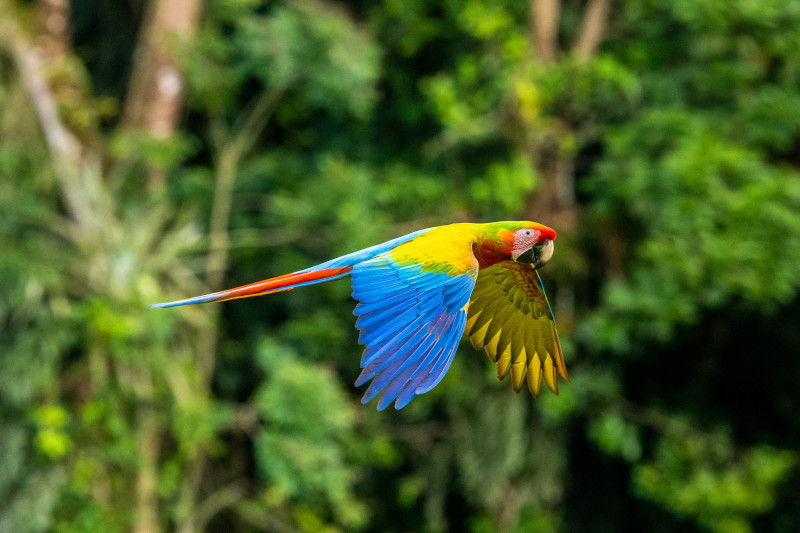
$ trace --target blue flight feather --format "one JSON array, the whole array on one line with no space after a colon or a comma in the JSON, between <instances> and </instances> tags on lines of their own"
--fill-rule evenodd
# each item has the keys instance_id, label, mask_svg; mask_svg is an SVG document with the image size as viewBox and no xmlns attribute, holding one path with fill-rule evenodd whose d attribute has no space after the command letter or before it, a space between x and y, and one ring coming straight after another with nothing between
<instances>
[{"instance_id":1,"label":"blue flight feather","mask_svg":"<svg viewBox=\"0 0 800 533\"><path fill-rule=\"evenodd\" d=\"M430 362L434 360L435 356L441 349L439 346L441 339L442 333L448 329L453 323L456 316L441 314L436 321L429 326L429 330L424 351L420 350L420 356L415 360L409 360L393 377L392 381L386 388L379 403L379 410L382 403L385 406L395 400L401 392L405 390L408 385L419 372ZM406 403L416 395L412 393ZM402 406L396 403L396 408L398 409Z\"/></svg>"},{"instance_id":2,"label":"blue flight feather","mask_svg":"<svg viewBox=\"0 0 800 533\"><path fill-rule=\"evenodd\" d=\"M430 369L438 361L442 354L450 350L454 350L457 346L460 336L453 327L458 315L449 315L449 320L440 330L436 332L437 342L433 349L425 356L425 360L420 363L413 373L404 378L405 383L399 392L395 406L398 409L407 404L417 395L416 389L422 381L428 378Z\"/></svg>"},{"instance_id":3,"label":"blue flight feather","mask_svg":"<svg viewBox=\"0 0 800 533\"><path fill-rule=\"evenodd\" d=\"M406 326L399 331L389 340L383 341L382 346L372 353L364 363L364 369L361 375L366 375L373 371L378 370L392 357L403 344L409 342L408 339L413 337L426 328L428 321L444 310L439 308L434 308L423 314L417 316ZM397 331L396 328L390 331Z\"/></svg>"},{"instance_id":4,"label":"blue flight feather","mask_svg":"<svg viewBox=\"0 0 800 533\"><path fill-rule=\"evenodd\" d=\"M429 375L418 386L416 390L417 395L426 393L434 388L443 378L452 362L452 359L458 345L461 335L452 335L453 338L448 342L452 344L441 355L438 360L431 365ZM459 316L456 325L452 328L451 333L464 330L466 325L466 314Z\"/></svg>"},{"instance_id":5,"label":"blue flight feather","mask_svg":"<svg viewBox=\"0 0 800 533\"><path fill-rule=\"evenodd\" d=\"M359 339L366 346L361 364L362 372L356 382L356 386L372 380L362 399L366 403L382 392L378 405L380 409L401 398L404 406L417 395L419 386L438 381L449 366L466 324L466 309L475 281L469 274L454 276L436 271L424 271L420 265L398 265L389 257L381 256L356 265L351 272L354 298L360 300L354 313L358 318L356 324L361 333Z\"/></svg>"},{"instance_id":6,"label":"blue flight feather","mask_svg":"<svg viewBox=\"0 0 800 533\"><path fill-rule=\"evenodd\" d=\"M428 338L421 335L417 335L408 342L404 344L392 355L392 359L375 372L373 372L374 377L362 399L362 403L366 403L376 396L395 376L400 368L414 360L413 357L402 357L408 353L415 354L428 351Z\"/></svg>"}]
</instances>

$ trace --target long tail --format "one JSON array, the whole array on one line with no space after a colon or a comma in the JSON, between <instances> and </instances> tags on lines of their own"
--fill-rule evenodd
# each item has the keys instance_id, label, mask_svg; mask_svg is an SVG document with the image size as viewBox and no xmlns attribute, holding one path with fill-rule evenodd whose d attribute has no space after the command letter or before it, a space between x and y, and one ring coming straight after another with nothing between
<instances>
[{"instance_id":1,"label":"long tail","mask_svg":"<svg viewBox=\"0 0 800 533\"><path fill-rule=\"evenodd\" d=\"M218 301L222 301L264 295L293 289L297 287L331 281L348 275L352 270L351 266L332 268L312 269L288 274L264 280L232 289L172 302L153 304L150 308L162 308Z\"/></svg>"},{"instance_id":2,"label":"long tail","mask_svg":"<svg viewBox=\"0 0 800 533\"><path fill-rule=\"evenodd\" d=\"M331 281L349 275L354 265L383 253L428 231L428 228L361 250L336 258L307 269L232 289L172 302L153 304L150 308L162 308L258 296L292 289L298 287Z\"/></svg>"}]
</instances>

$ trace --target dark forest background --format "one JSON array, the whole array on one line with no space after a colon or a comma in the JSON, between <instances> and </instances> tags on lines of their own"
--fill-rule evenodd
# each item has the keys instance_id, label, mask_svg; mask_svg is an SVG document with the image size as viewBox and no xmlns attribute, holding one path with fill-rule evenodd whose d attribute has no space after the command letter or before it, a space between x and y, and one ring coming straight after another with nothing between
<instances>
[{"instance_id":1,"label":"dark forest background","mask_svg":"<svg viewBox=\"0 0 800 533\"><path fill-rule=\"evenodd\" d=\"M0 0L0 532L401 532L664 531L738 533L800 531L800 297L800 2L776 0L375 0L35 0ZM559 325L571 382L535 400L497 381L493 364L466 342L443 383L399 412L360 405L355 386L360 354L347 281L230 303L151 311L148 304L231 287L306 267L421 228L455 221L535 220L557 229L556 256L542 273Z\"/></svg>"}]
</instances>

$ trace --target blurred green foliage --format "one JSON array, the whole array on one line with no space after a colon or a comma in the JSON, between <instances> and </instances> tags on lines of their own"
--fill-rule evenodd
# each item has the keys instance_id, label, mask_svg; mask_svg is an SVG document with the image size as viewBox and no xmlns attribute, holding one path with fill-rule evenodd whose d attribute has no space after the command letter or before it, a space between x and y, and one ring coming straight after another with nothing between
<instances>
[{"instance_id":1,"label":"blurred green foliage","mask_svg":"<svg viewBox=\"0 0 800 533\"><path fill-rule=\"evenodd\" d=\"M800 531L798 492L800 307L800 10L793 2L631 0L613 7L599 52L587 59L566 49L555 62L540 61L533 50L528 2L478 0L456 1L209 0L196 39L173 46L186 81L185 113L175 138L159 141L120 127L133 44L124 20L142 21L141 6L73 3L70 61L51 74L63 121L88 148L78 168L66 169L49 152L10 37L0 36L0 506L0 532L131 531L148 508L162 530L193 531L731 531ZM217 290L215 274L229 287L299 269L422 227L462 220L524 219L557 225L559 250L544 275L559 320L570 376L559 397L513 395L481 354L465 344L443 383L399 412L376 413L353 386L360 354L346 281L222 305L151 311L146 304ZM572 226L530 210L547 183L542 146L569 163ZM222 272L214 271L213 213L224 198L219 183L232 187ZM558 31L560 44L573 42L587 3L564 1ZM145 186L148 165L167 170L167 190L155 195ZM12 4L1 12L28 28L34 6Z\"/></svg>"},{"instance_id":2,"label":"blurred green foliage","mask_svg":"<svg viewBox=\"0 0 800 533\"><path fill-rule=\"evenodd\" d=\"M633 483L636 493L661 503L676 514L693 516L703 525L716 532L743 532L751 530L749 516L771 510L775 504L773 492L763 490L763 486L771 486L786 476L788 470L794 466L795 459L790 452L778 452L766 446L758 446L739 454L734 451L730 441L720 434L699 437L685 436L679 440L664 440L658 444L652 461L639 464L634 468Z\"/></svg>"}]
</instances>

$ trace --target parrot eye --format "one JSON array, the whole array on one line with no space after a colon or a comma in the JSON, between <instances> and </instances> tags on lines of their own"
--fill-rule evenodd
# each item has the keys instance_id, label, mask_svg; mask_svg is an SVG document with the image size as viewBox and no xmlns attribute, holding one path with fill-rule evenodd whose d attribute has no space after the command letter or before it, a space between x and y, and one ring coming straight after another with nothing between
<instances>
[{"instance_id":1,"label":"parrot eye","mask_svg":"<svg viewBox=\"0 0 800 533\"><path fill-rule=\"evenodd\" d=\"M532 235L532 231L529 229L524 229L523 234L525 237L529 237Z\"/></svg>"}]
</instances>

